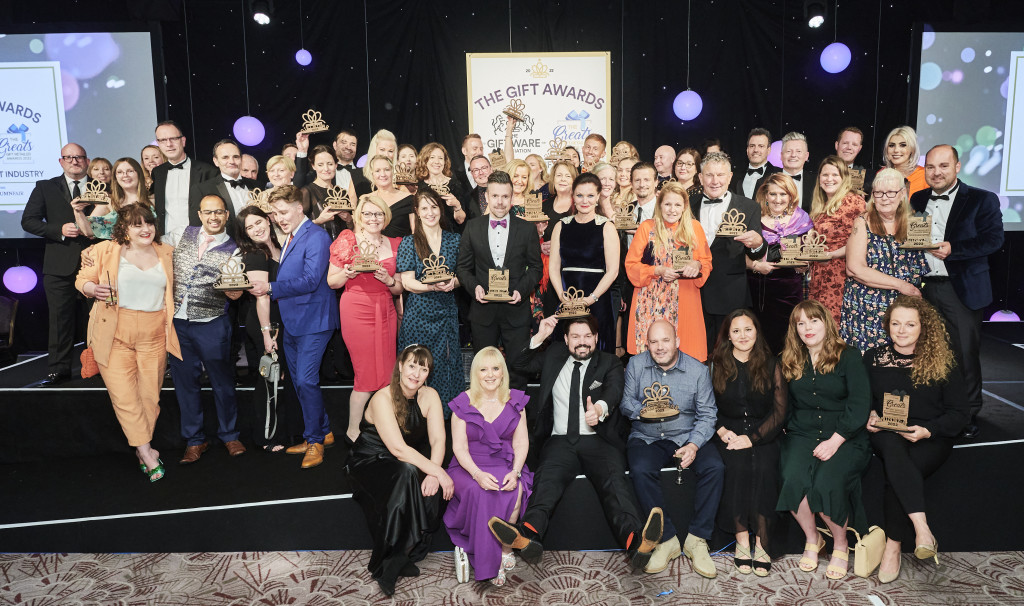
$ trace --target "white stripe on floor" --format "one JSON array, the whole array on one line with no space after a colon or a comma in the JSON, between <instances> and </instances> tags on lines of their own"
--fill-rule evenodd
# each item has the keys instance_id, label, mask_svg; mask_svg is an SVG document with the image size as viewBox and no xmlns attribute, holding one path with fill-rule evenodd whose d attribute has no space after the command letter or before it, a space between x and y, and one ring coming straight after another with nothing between
<instances>
[{"instance_id":1,"label":"white stripe on floor","mask_svg":"<svg viewBox=\"0 0 1024 606\"><path fill-rule=\"evenodd\" d=\"M1013 407L1021 411L1024 411L1024 406L1019 405L1009 400L988 391L983 389L982 393L997 400Z\"/></svg>"}]
</instances>

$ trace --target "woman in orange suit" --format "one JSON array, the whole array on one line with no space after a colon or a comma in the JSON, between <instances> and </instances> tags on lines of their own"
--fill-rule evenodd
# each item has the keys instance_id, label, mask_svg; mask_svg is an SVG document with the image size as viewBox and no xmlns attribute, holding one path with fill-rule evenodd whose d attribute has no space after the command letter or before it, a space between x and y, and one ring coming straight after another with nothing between
<instances>
[{"instance_id":1,"label":"woman in orange suit","mask_svg":"<svg viewBox=\"0 0 1024 606\"><path fill-rule=\"evenodd\" d=\"M150 445L159 411L159 399L168 352L181 360L180 346L173 325L173 247L155 242L159 234L150 207L131 204L121 208L112 231L113 239L96 245L91 251L92 265L81 267L76 280L76 288L86 296L97 299L91 310L88 332L88 345L92 350L119 422L131 446L135 447L139 466L152 483L162 478L165 470L158 453Z\"/></svg>"},{"instance_id":2,"label":"woman in orange suit","mask_svg":"<svg viewBox=\"0 0 1024 606\"><path fill-rule=\"evenodd\" d=\"M675 182L666 182L659 193L653 219L645 220L637 229L625 260L626 275L635 287L630 313L627 336L627 349L633 356L645 350L647 330L655 320L665 319L676 326L681 351L704 363L707 357L706 334L702 312L700 291L712 269L712 256L700 223L693 218L687 194L683 186ZM674 267L672 254L678 251L688 251L691 259Z\"/></svg>"}]
</instances>

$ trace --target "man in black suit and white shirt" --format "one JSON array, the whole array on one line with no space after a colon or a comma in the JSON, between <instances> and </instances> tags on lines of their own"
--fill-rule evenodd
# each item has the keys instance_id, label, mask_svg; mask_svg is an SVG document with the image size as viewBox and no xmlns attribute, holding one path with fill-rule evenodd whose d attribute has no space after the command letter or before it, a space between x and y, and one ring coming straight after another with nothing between
<instances>
[{"instance_id":1,"label":"man in black suit and white shirt","mask_svg":"<svg viewBox=\"0 0 1024 606\"><path fill-rule=\"evenodd\" d=\"M513 363L522 372L541 373L541 384L537 397L529 403L527 413L534 418L530 452L540 452L539 464L535 472L533 493L519 523L514 525L495 517L488 522L492 532L504 545L518 550L527 561L539 560L544 550L541 544L551 518L567 486L582 472L592 483L613 532L625 548L634 569L644 569L661 537L664 517L661 508L652 508L642 529L633 489L625 475L625 440L630 426L619 409L624 387L624 370L618 358L597 348L597 321L592 315L568 320L563 342L554 342L544 351L539 348L553 332L559 320L553 316L541 321L538 332Z\"/></svg>"},{"instance_id":2,"label":"man in black suit and white shirt","mask_svg":"<svg viewBox=\"0 0 1024 606\"><path fill-rule=\"evenodd\" d=\"M256 181L241 176L242 155L236 142L229 139L222 139L213 146L213 163L221 173L191 187L189 198L189 207L191 211L190 225L202 226L199 216L200 201L206 196L215 195L224 200L229 214L227 221L227 232L233 239L238 237L236 215L249 204L249 191L258 187Z\"/></svg>"},{"instance_id":3,"label":"man in black suit and white shirt","mask_svg":"<svg viewBox=\"0 0 1024 606\"><path fill-rule=\"evenodd\" d=\"M482 139L479 134L472 133L466 136L463 141L461 150L464 157L464 162L461 170L453 165L452 171L453 177L461 183L464 191L469 191L474 188L475 178L471 170L471 164L473 159L478 156L484 156L484 149Z\"/></svg>"},{"instance_id":4,"label":"man in black suit and white shirt","mask_svg":"<svg viewBox=\"0 0 1024 606\"><path fill-rule=\"evenodd\" d=\"M195 214L189 212L189 194L191 187L217 175L217 169L210 164L189 158L185 152L186 139L177 124L172 121L164 121L157 125L155 134L158 145L169 161L152 168L151 175L153 180L154 208L161 225L161 233L165 234L188 225Z\"/></svg>"},{"instance_id":5,"label":"man in black suit and white shirt","mask_svg":"<svg viewBox=\"0 0 1024 606\"><path fill-rule=\"evenodd\" d=\"M760 233L761 219L760 206L752 200L725 189L732 178L730 158L722 152L711 152L702 159L699 177L704 190L703 195L691 202L692 213L702 226L712 253L712 269L701 291L701 297L709 352L713 351L714 343L725 316L737 308L752 306L746 275L744 256L755 260L763 255L764 240ZM734 209L743 214L744 232L737 236L716 236L725 214Z\"/></svg>"},{"instance_id":6,"label":"man in black suit and white shirt","mask_svg":"<svg viewBox=\"0 0 1024 606\"><path fill-rule=\"evenodd\" d=\"M749 165L745 171L737 169L735 176L728 190L749 199L753 198L756 191L769 175L779 171L779 169L771 164L767 160L771 144L771 136L769 130L762 128L753 128L748 135L746 150Z\"/></svg>"},{"instance_id":7,"label":"man in black suit and white shirt","mask_svg":"<svg viewBox=\"0 0 1024 606\"><path fill-rule=\"evenodd\" d=\"M498 171L489 175L487 188L488 214L468 220L461 240L457 266L457 274L461 283L472 299L469 315L474 351L503 343L507 355L513 355L524 348L528 340L532 317L529 298L541 278L542 265L538 235L534 224L509 214L512 198L512 183L507 173ZM489 273L491 269L507 270L509 279L508 287L512 298L508 302L488 301L485 297L489 283ZM526 377L510 371L510 385L523 390L526 385Z\"/></svg>"},{"instance_id":8,"label":"man in black suit and white shirt","mask_svg":"<svg viewBox=\"0 0 1024 606\"><path fill-rule=\"evenodd\" d=\"M48 375L41 385L56 385L71 378L72 354L76 325L84 328L86 319L82 311L87 301L75 289L74 283L80 264L80 252L90 245L90 240L79 232L70 202L86 190L88 180L87 171L89 161L86 151L79 144L69 143L62 148L59 162L63 170L61 176L37 182L24 209L21 224L24 231L46 239L43 268L43 285L46 296L49 316L48 357Z\"/></svg>"},{"instance_id":9,"label":"man in black suit and white shirt","mask_svg":"<svg viewBox=\"0 0 1024 606\"><path fill-rule=\"evenodd\" d=\"M809 153L805 134L793 131L783 136L781 154L783 166L783 173L791 177L795 182L800 193L800 204L802 209L809 213L811 209L812 199L817 176L813 170L806 168L806 163L809 158Z\"/></svg>"},{"instance_id":10,"label":"man in black suit and white shirt","mask_svg":"<svg viewBox=\"0 0 1024 606\"><path fill-rule=\"evenodd\" d=\"M358 139L354 132L347 130L342 130L336 136L333 143L333 147L337 162L334 184L348 191L353 185L368 192L369 184L361 170L355 167L354 161L356 156ZM296 170L292 183L299 188L314 181L316 177L315 171L311 169L308 155L309 141L308 134L298 133L296 137L296 143L297 151L295 160Z\"/></svg>"}]
</instances>

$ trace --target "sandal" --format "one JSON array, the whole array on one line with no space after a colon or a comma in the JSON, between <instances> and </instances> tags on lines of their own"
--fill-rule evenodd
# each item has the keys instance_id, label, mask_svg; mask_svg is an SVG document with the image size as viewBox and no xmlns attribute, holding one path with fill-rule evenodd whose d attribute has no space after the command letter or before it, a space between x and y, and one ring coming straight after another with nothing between
<instances>
[{"instance_id":1,"label":"sandal","mask_svg":"<svg viewBox=\"0 0 1024 606\"><path fill-rule=\"evenodd\" d=\"M285 446L280 444L266 444L261 448L266 452L271 454L275 454L283 452L285 450Z\"/></svg>"},{"instance_id":2,"label":"sandal","mask_svg":"<svg viewBox=\"0 0 1024 606\"><path fill-rule=\"evenodd\" d=\"M831 557L833 559L837 559L846 562L846 567L841 568L830 563L827 567L826 572L826 577L832 580L838 580L842 579L847 575L848 567L848 549L844 551L833 550Z\"/></svg>"},{"instance_id":3,"label":"sandal","mask_svg":"<svg viewBox=\"0 0 1024 606\"><path fill-rule=\"evenodd\" d=\"M509 570L514 569L517 564L516 558L514 552L508 552L510 553L503 554L501 560L501 568L505 570Z\"/></svg>"},{"instance_id":4,"label":"sandal","mask_svg":"<svg viewBox=\"0 0 1024 606\"><path fill-rule=\"evenodd\" d=\"M742 574L750 574L752 562L749 546L744 546L737 543L736 546L734 558L734 564L738 572Z\"/></svg>"},{"instance_id":5,"label":"sandal","mask_svg":"<svg viewBox=\"0 0 1024 606\"><path fill-rule=\"evenodd\" d=\"M760 577L767 577L771 568L771 559L764 549L759 546L755 548L754 559L752 563L754 574Z\"/></svg>"},{"instance_id":6,"label":"sandal","mask_svg":"<svg viewBox=\"0 0 1024 606\"><path fill-rule=\"evenodd\" d=\"M506 583L506 573L504 568L500 566L498 572L497 576L490 581L493 586L500 587L504 586Z\"/></svg>"},{"instance_id":7,"label":"sandal","mask_svg":"<svg viewBox=\"0 0 1024 606\"><path fill-rule=\"evenodd\" d=\"M149 469L145 470L148 476L151 483L155 482L163 478L165 474L165 468L162 462L162 460L158 459L158 465L149 471Z\"/></svg>"},{"instance_id":8,"label":"sandal","mask_svg":"<svg viewBox=\"0 0 1024 606\"><path fill-rule=\"evenodd\" d=\"M818 566L818 558L825 545L824 537L818 534L818 544L805 543L804 552L811 552L815 553L815 557L813 559L806 556L802 556L798 564L799 568L805 572L814 572Z\"/></svg>"}]
</instances>

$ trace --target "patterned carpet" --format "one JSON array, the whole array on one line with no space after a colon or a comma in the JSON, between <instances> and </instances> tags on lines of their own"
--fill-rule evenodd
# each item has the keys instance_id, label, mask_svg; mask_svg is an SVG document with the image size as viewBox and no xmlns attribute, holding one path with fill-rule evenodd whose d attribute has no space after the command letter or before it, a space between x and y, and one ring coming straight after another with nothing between
<instances>
[{"instance_id":1,"label":"patterned carpet","mask_svg":"<svg viewBox=\"0 0 1024 606\"><path fill-rule=\"evenodd\" d=\"M866 580L852 575L839 582L824 579L825 559L815 574L804 573L797 568L797 555L775 561L771 575L765 579L736 573L728 556L715 557L720 576L713 581L696 576L685 557L675 561L669 569L656 575L629 574L622 552L549 552L536 568L520 562L504 588L473 582L460 585L454 580L452 553L433 553L422 563L420 577L400 580L394 600L383 597L365 569L369 551L314 552L147 554L0 554L0 605L15 604L33 606L96 604L209 606L222 604L268 606L292 604L314 606L387 603L456 606L469 605L572 604L577 606L663 604L684 605L871 606L1024 604L1024 552L966 553L940 554L940 567L904 555L901 579L883 587L874 576Z\"/></svg>"}]
</instances>

